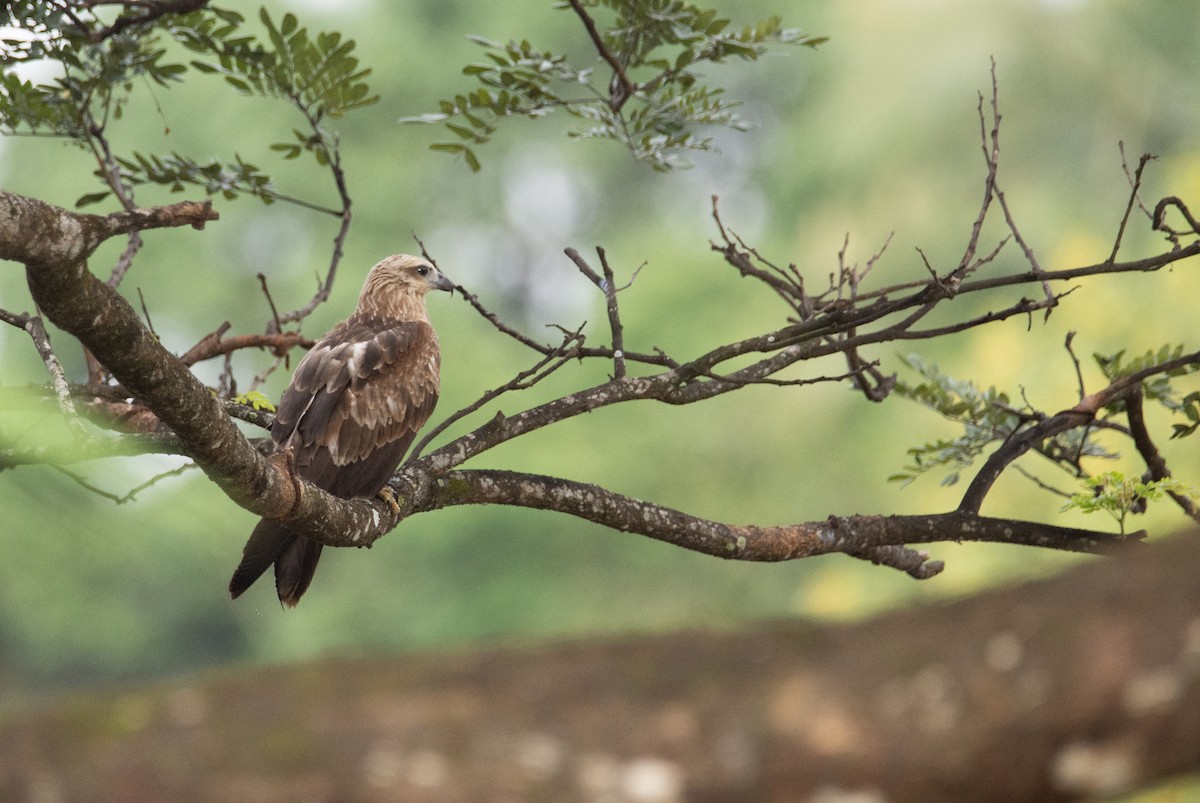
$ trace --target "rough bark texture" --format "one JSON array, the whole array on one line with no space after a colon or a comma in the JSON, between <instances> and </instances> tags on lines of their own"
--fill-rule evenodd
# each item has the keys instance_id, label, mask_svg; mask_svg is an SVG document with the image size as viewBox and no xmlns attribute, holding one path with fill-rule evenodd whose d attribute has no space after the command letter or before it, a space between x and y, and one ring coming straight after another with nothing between
<instances>
[{"instance_id":1,"label":"rough bark texture","mask_svg":"<svg viewBox=\"0 0 1200 803\"><path fill-rule=\"evenodd\" d=\"M397 659L360 659L231 672L145 688L86 695L8 715L0 724L0 800L337 801L615 800L774 801L836 799L837 792L872 801L1053 801L1085 798L1147 785L1200 767L1200 542L1190 533L1118 560L1093 560L1055 579L847 625L776 624L728 634L695 633Z\"/></svg>"}]
</instances>

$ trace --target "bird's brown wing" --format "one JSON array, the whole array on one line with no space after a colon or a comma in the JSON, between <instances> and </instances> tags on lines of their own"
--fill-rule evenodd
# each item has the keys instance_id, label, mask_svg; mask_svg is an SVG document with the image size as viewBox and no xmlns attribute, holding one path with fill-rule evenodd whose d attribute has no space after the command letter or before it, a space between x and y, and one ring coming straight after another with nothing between
<instances>
[{"instance_id":1,"label":"bird's brown wing","mask_svg":"<svg viewBox=\"0 0 1200 803\"><path fill-rule=\"evenodd\" d=\"M351 319L330 332L300 363L279 407L272 435L280 447L292 448L300 476L341 497L370 496L378 492L401 460L416 433L432 413L438 397L440 360L436 336L428 322L406 322L387 325Z\"/></svg>"},{"instance_id":2,"label":"bird's brown wing","mask_svg":"<svg viewBox=\"0 0 1200 803\"><path fill-rule=\"evenodd\" d=\"M440 357L435 332L427 322L387 323L357 320L353 317L339 325L313 347L298 366L278 408L271 435L279 448L292 448L299 475L335 495L345 498L372 496L380 491L400 462L416 434L431 414L438 398ZM296 535L282 526L264 519L252 533L229 589L235 598L274 563L279 598L293 606L310 583L322 545Z\"/></svg>"}]
</instances>

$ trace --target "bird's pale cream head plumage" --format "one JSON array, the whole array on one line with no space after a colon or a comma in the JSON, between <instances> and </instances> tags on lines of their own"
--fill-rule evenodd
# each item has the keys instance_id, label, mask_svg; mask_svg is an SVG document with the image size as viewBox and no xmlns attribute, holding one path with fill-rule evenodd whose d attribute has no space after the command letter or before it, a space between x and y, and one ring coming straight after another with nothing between
<instances>
[{"instance_id":1,"label":"bird's pale cream head plumage","mask_svg":"<svg viewBox=\"0 0 1200 803\"><path fill-rule=\"evenodd\" d=\"M424 300L426 294L430 289L453 291L453 283L426 259L416 256L400 254L387 257L375 265L368 273L358 301L357 314L364 318L399 320L403 321L428 320Z\"/></svg>"}]
</instances>

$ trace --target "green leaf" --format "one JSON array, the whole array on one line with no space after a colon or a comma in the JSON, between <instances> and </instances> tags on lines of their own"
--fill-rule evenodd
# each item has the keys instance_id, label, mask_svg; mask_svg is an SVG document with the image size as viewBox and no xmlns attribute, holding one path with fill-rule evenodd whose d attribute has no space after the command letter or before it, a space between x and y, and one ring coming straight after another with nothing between
<instances>
[{"instance_id":1,"label":"green leaf","mask_svg":"<svg viewBox=\"0 0 1200 803\"><path fill-rule=\"evenodd\" d=\"M1110 471L1084 479L1084 490L1071 496L1062 509L1067 510L1076 509L1086 514L1101 512L1107 513L1119 524L1120 532L1125 533L1125 521L1129 515L1144 512L1150 502L1158 500L1168 493L1191 498L1195 495L1187 486L1174 478L1148 481L1135 477L1127 477L1120 471Z\"/></svg>"},{"instance_id":2,"label":"green leaf","mask_svg":"<svg viewBox=\"0 0 1200 803\"><path fill-rule=\"evenodd\" d=\"M466 161L472 172L479 172L481 168L481 165L476 155L472 149L468 148L462 151Z\"/></svg>"},{"instance_id":3,"label":"green leaf","mask_svg":"<svg viewBox=\"0 0 1200 803\"><path fill-rule=\"evenodd\" d=\"M586 123L567 132L576 139L610 139L624 146L637 161L648 163L654 170L669 170L687 164L681 153L711 148L711 137L701 135L703 127L718 126L746 131L750 126L731 111L736 102L720 99L721 88L703 85L695 68L733 56L754 60L770 46L785 44L817 44L824 38L807 36L794 29L782 29L779 17L770 17L732 32L730 20L682 1L587 0L585 7L611 11L610 17L595 16L601 40L637 87L634 101L596 52L584 57L582 65L573 64L566 56L535 48L528 40L504 42L473 35L467 38L485 50L485 62L467 65L462 71L476 88L439 102L440 113L446 117L463 116L465 125L476 130L475 142L488 138L504 119L518 115L540 118L561 111ZM484 89L500 89L509 96L503 101L482 95ZM432 114L403 118L403 122L429 122ZM467 140L458 127L450 130ZM557 8L570 8L571 4L559 2Z\"/></svg>"},{"instance_id":4,"label":"green leaf","mask_svg":"<svg viewBox=\"0 0 1200 803\"><path fill-rule=\"evenodd\" d=\"M256 410L265 411L273 413L276 412L276 407L267 396L258 391L249 391L234 397L233 401L237 403L251 407Z\"/></svg>"},{"instance_id":5,"label":"green leaf","mask_svg":"<svg viewBox=\"0 0 1200 803\"><path fill-rule=\"evenodd\" d=\"M86 194L82 196L75 202L75 206L78 208L94 204L107 198L111 193L111 191L104 191L96 193Z\"/></svg>"}]
</instances>

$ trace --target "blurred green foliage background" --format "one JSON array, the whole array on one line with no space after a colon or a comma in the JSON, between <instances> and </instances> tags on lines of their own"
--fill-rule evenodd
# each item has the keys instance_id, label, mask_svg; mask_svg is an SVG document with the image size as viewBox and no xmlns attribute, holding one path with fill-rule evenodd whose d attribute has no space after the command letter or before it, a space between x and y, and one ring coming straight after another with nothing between
<instances>
[{"instance_id":1,"label":"blurred green foliage background","mask_svg":"<svg viewBox=\"0 0 1200 803\"><path fill-rule=\"evenodd\" d=\"M612 143L568 141L558 121L513 121L482 152L482 173L426 148L442 131L396 123L467 87L459 68L481 56L468 32L582 53L589 45L575 18L544 3L292 2L305 25L353 37L382 102L339 121L355 218L335 296L304 327L314 337L349 312L367 268L385 254L412 251L417 233L448 274L531 334L554 322L604 338L603 300L561 253L604 245L620 276L647 264L622 299L628 348L683 356L781 324L786 311L768 292L741 279L712 252L711 195L719 195L724 222L777 262L793 261L819 287L849 235L848 260L863 263L895 233L873 277L879 285L923 276L917 246L942 270L958 261L980 202L985 173L976 107L995 58L1004 117L1000 179L1025 235L1046 267L1088 264L1106 258L1129 191L1118 148L1159 155L1148 171L1146 201L1168 194L1200 202L1200 4L1103 0L911 1L715 3L738 23L780 13L786 24L832 38L816 51L798 48L712 71L759 126L747 133L717 132L719 152L696 157L693 169L662 176L632 162ZM350 651L403 650L659 628L725 628L772 616L848 616L1054 571L1072 558L1025 549L936 545L949 569L926 583L839 556L775 566L729 563L551 514L483 507L442 511L407 521L370 551L327 550L317 582L296 611L281 611L267 581L233 604L224 589L254 520L195 471L161 481L127 504L114 504L47 466L0 473L0 677L10 689L178 673L229 661L279 662ZM489 452L476 465L556 474L731 522L779 523L850 513L934 512L954 506L959 488L942 488L934 475L903 487L885 480L906 463L906 447L955 433L949 426L901 399L874 406L841 385L751 389L687 409L638 404L594 413ZM326 264L336 221L292 206L216 201L222 219L205 230L152 231L122 290L134 300L140 288L162 340L180 353L228 318L234 333L260 331L270 316L254 275L265 272L281 309L304 304ZM1078 353L1152 350L1195 333L1193 265L1167 273L1093 281L1075 292L1048 322L1018 320L912 349L950 372L1057 409L1072 404L1077 386L1062 338L1075 329ZM327 175L269 152L297 123L284 105L236 96L216 78L196 76L174 91L146 87L111 134L118 149L254 161L292 195L334 203ZM445 355L440 419L534 362L455 297L430 304ZM66 206L97 187L87 154L56 141L25 138L0 141L0 184ZM87 481L119 494L182 461L140 457L73 466ZM984 513L1056 517L1062 502L1015 475L1002 480ZM42 365L22 332L0 329L0 384L44 382ZM506 413L603 378L585 365L499 403ZM53 419L8 412L0 438L52 437ZM0 307L31 308L19 268L0 268ZM1164 445L1176 473L1195 485L1194 442ZM1135 256L1158 245L1136 218L1122 253ZM78 346L60 332L54 341L74 378L84 376ZM243 352L234 361L243 383L270 363L269 355ZM1163 533L1180 520L1164 507L1137 524ZM111 242L91 266L105 276L120 250ZM992 270L1020 269L1020 254L1011 246ZM288 377L280 370L263 389L276 400ZM179 199L142 188L142 206ZM865 355L902 371L893 350ZM476 416L442 437L460 434L485 420ZM1103 527L1109 522L1063 517L1066 522ZM840 373L832 362L805 370ZM215 382L218 364L199 371Z\"/></svg>"}]
</instances>

